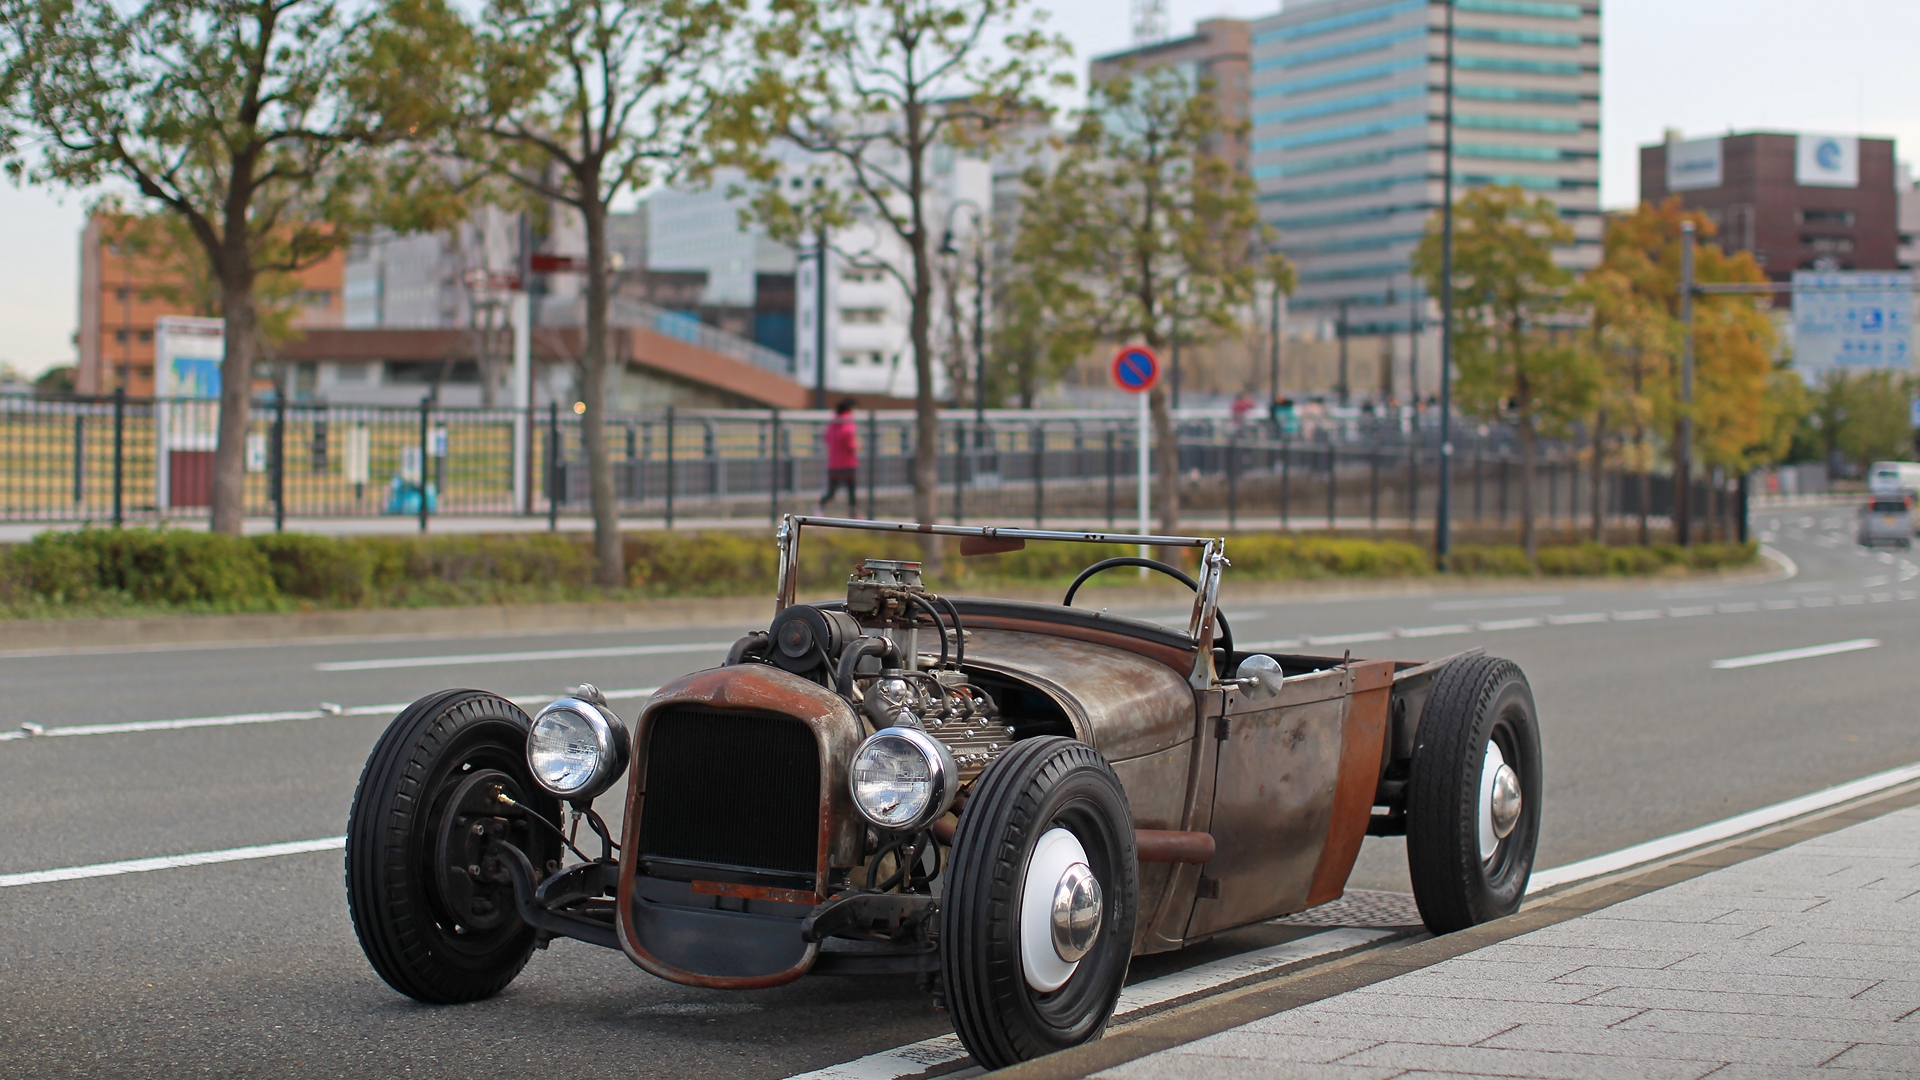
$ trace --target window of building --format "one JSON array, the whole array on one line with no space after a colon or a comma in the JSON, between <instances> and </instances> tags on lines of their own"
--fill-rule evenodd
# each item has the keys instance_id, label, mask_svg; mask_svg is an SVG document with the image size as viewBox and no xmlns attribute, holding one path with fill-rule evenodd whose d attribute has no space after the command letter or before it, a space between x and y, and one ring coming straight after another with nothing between
<instances>
[{"instance_id":1,"label":"window of building","mask_svg":"<svg viewBox=\"0 0 1920 1080\"><path fill-rule=\"evenodd\" d=\"M120 329L115 331L114 340L117 342L125 342L129 340L129 332L125 329Z\"/></svg>"},{"instance_id":2,"label":"window of building","mask_svg":"<svg viewBox=\"0 0 1920 1080\"><path fill-rule=\"evenodd\" d=\"M1454 91L1456 97L1468 99L1542 104L1577 105L1581 100L1580 93L1539 90L1504 86L1480 85L1457 85Z\"/></svg>"},{"instance_id":3,"label":"window of building","mask_svg":"<svg viewBox=\"0 0 1920 1080\"><path fill-rule=\"evenodd\" d=\"M841 322L845 325L876 325L885 321L885 309L877 307L865 308L842 308L840 312Z\"/></svg>"},{"instance_id":4,"label":"window of building","mask_svg":"<svg viewBox=\"0 0 1920 1080\"><path fill-rule=\"evenodd\" d=\"M1579 34L1560 33L1544 31L1497 29L1474 27L1456 28L1455 35L1459 40L1542 47L1576 48L1582 43Z\"/></svg>"},{"instance_id":5,"label":"window of building","mask_svg":"<svg viewBox=\"0 0 1920 1080\"><path fill-rule=\"evenodd\" d=\"M1544 117L1527 117L1488 115L1456 115L1455 122L1457 127L1484 129L1554 133L1577 133L1582 129L1579 120Z\"/></svg>"},{"instance_id":6,"label":"window of building","mask_svg":"<svg viewBox=\"0 0 1920 1080\"><path fill-rule=\"evenodd\" d=\"M114 294L114 299L123 302L129 300L130 290L125 287L120 287L115 289Z\"/></svg>"},{"instance_id":7,"label":"window of building","mask_svg":"<svg viewBox=\"0 0 1920 1080\"><path fill-rule=\"evenodd\" d=\"M1854 210L1835 209L1803 208L1796 212L1800 224L1806 225L1852 227L1857 222Z\"/></svg>"},{"instance_id":8,"label":"window of building","mask_svg":"<svg viewBox=\"0 0 1920 1080\"><path fill-rule=\"evenodd\" d=\"M1455 65L1458 70L1467 70L1562 76L1578 76L1581 72L1581 64L1569 62L1541 61L1496 57L1456 56Z\"/></svg>"},{"instance_id":9,"label":"window of building","mask_svg":"<svg viewBox=\"0 0 1920 1080\"><path fill-rule=\"evenodd\" d=\"M340 383L351 383L358 384L367 382L370 371L369 365L357 363L342 363L335 366L334 381Z\"/></svg>"},{"instance_id":10,"label":"window of building","mask_svg":"<svg viewBox=\"0 0 1920 1080\"><path fill-rule=\"evenodd\" d=\"M1254 118L1256 124L1285 123L1355 111L1376 108L1409 98L1424 97L1428 91L1425 85L1416 85L1322 101L1296 107L1259 114Z\"/></svg>"},{"instance_id":11,"label":"window of building","mask_svg":"<svg viewBox=\"0 0 1920 1080\"><path fill-rule=\"evenodd\" d=\"M1309 92L1386 77L1398 72L1426 68L1431 61L1425 56L1415 56L1382 62L1372 62L1306 77L1255 87L1250 96L1257 98L1274 95L1289 95Z\"/></svg>"},{"instance_id":12,"label":"window of building","mask_svg":"<svg viewBox=\"0 0 1920 1080\"><path fill-rule=\"evenodd\" d=\"M1263 32L1253 37L1253 44L1260 45L1275 41L1291 41L1387 20L1404 13L1425 10L1428 6L1427 0L1399 0L1394 2L1340 15L1303 22L1293 25Z\"/></svg>"},{"instance_id":13,"label":"window of building","mask_svg":"<svg viewBox=\"0 0 1920 1080\"><path fill-rule=\"evenodd\" d=\"M1251 66L1257 71L1273 68L1291 68L1384 49L1401 42L1426 39L1430 33L1426 26L1413 28L1364 37L1297 53L1262 59Z\"/></svg>"},{"instance_id":14,"label":"window of building","mask_svg":"<svg viewBox=\"0 0 1920 1080\"><path fill-rule=\"evenodd\" d=\"M1845 236L1818 235L1802 235L1801 240L1802 245L1818 253L1827 254L1851 254L1855 249L1856 242L1853 237Z\"/></svg>"},{"instance_id":15,"label":"window of building","mask_svg":"<svg viewBox=\"0 0 1920 1080\"><path fill-rule=\"evenodd\" d=\"M151 342L153 338L153 332L150 330L142 330L138 332L138 340L144 343Z\"/></svg>"},{"instance_id":16,"label":"window of building","mask_svg":"<svg viewBox=\"0 0 1920 1080\"><path fill-rule=\"evenodd\" d=\"M1579 4L1565 3L1537 2L1533 0L1455 0L1454 6L1461 11L1543 18L1578 20L1582 14Z\"/></svg>"},{"instance_id":17,"label":"window of building","mask_svg":"<svg viewBox=\"0 0 1920 1080\"><path fill-rule=\"evenodd\" d=\"M1295 135L1256 141L1251 148L1256 152L1275 150L1289 150L1371 137L1425 124L1428 119L1424 110L1419 113L1313 130Z\"/></svg>"}]
</instances>

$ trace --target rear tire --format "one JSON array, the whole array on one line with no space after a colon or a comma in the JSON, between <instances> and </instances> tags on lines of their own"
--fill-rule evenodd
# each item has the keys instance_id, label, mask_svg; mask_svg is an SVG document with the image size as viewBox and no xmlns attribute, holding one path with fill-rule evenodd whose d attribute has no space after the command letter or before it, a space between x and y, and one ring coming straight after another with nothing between
<instances>
[{"instance_id":1,"label":"rear tire","mask_svg":"<svg viewBox=\"0 0 1920 1080\"><path fill-rule=\"evenodd\" d=\"M1541 758L1536 708L1528 682L1518 666L1504 659L1476 655L1451 662L1437 674L1419 723L1407 791L1407 850L1413 891L1425 925L1436 934L1448 933L1515 913L1524 898L1538 840L1541 799ZM1516 815L1507 818L1516 788L1520 800ZM1495 783L1501 765L1512 771L1500 785Z\"/></svg>"},{"instance_id":2,"label":"rear tire","mask_svg":"<svg viewBox=\"0 0 1920 1080\"><path fill-rule=\"evenodd\" d=\"M982 774L960 818L941 906L940 946L945 996L957 1032L978 1065L995 1070L1099 1038L1111 1016L1130 964L1137 907L1137 871L1133 824L1123 788L1105 760L1091 746L1058 736L1018 741ZM1044 904L1070 875L1088 870L1098 886L1097 916L1082 924L1099 927L1077 960L1068 961L1053 943L1052 923L1022 918L1036 896ZM1030 868L1049 880L1028 881Z\"/></svg>"},{"instance_id":3,"label":"rear tire","mask_svg":"<svg viewBox=\"0 0 1920 1080\"><path fill-rule=\"evenodd\" d=\"M495 787L528 809L558 823L558 803L533 783L524 760L529 717L507 699L474 690L451 690L423 697L401 712L376 743L356 788L347 830L345 865L349 908L356 934L376 973L398 992L417 1000L442 1005L492 997L511 982L525 965L535 942L534 931L517 916L510 883L503 888L496 873L472 880L461 866L442 865L474 857L474 845L448 844L448 817L497 800L465 783L488 773ZM508 820L499 833L526 853L537 872L558 856L557 833L530 822ZM497 819L475 815L473 829L496 828Z\"/></svg>"}]
</instances>

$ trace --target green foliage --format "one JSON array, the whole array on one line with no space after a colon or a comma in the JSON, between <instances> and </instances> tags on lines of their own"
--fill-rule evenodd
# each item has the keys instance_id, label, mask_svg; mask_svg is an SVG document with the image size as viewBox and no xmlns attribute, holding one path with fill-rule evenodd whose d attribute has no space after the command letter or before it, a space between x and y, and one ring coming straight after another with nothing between
<instances>
[{"instance_id":1,"label":"green foliage","mask_svg":"<svg viewBox=\"0 0 1920 1080\"><path fill-rule=\"evenodd\" d=\"M596 560L584 537L549 534L338 538L289 533L242 538L178 529L89 529L48 533L0 553L0 617L362 609L605 600L611 595L596 584ZM610 598L772 596L777 574L777 551L771 536L734 532L671 533L654 531L624 538L629 585ZM1422 577L1434 572L1428 549L1402 541L1254 532L1228 537L1229 582ZM1136 553L1134 544L1036 543L1018 552L944 561L948 571L928 582L941 591L990 593L999 587L1060 587L1093 561ZM1542 549L1538 572L1552 576L1648 575L1749 565L1757 557L1755 545L1712 544L1693 547L1615 548L1591 544ZM917 534L872 534L816 529L802 533L800 592L808 597L838 593L861 558L919 559L921 551ZM1452 558L1456 574L1527 577L1534 572L1518 546L1460 547ZM1156 557L1193 571L1191 550L1156 551ZM1099 584L1127 587L1138 579L1122 570L1099 579Z\"/></svg>"},{"instance_id":2,"label":"green foliage","mask_svg":"<svg viewBox=\"0 0 1920 1080\"><path fill-rule=\"evenodd\" d=\"M1889 371L1836 372L1829 372L1820 385L1811 392L1803 422L1823 456L1834 456L1863 468L1878 460L1909 460L1914 448L1909 409L1910 399L1920 391L1920 379Z\"/></svg>"},{"instance_id":3,"label":"green foliage","mask_svg":"<svg viewBox=\"0 0 1920 1080\"><path fill-rule=\"evenodd\" d=\"M37 393L53 395L62 394L72 394L75 390L75 378L76 370L73 365L60 365L47 369L32 381L33 388Z\"/></svg>"}]
</instances>

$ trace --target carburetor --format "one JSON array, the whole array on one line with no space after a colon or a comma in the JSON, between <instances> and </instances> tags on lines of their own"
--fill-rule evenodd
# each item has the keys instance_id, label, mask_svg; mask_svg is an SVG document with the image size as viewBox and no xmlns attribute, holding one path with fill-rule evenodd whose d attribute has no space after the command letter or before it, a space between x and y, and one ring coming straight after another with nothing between
<instances>
[{"instance_id":1,"label":"carburetor","mask_svg":"<svg viewBox=\"0 0 1920 1080\"><path fill-rule=\"evenodd\" d=\"M876 630L892 645L885 660L870 658L887 666L862 672L856 659L853 686L859 696L858 706L875 728L908 727L922 729L946 745L956 761L962 784L972 781L1012 740L1014 728L999 721L999 709L991 697L968 681L962 669L966 635L953 604L925 590L918 562L868 559L860 563L849 580L846 610L869 633ZM939 639L938 657L930 664L920 648L919 632L927 623ZM953 649L949 654L947 629L940 616L943 607L952 625Z\"/></svg>"}]
</instances>

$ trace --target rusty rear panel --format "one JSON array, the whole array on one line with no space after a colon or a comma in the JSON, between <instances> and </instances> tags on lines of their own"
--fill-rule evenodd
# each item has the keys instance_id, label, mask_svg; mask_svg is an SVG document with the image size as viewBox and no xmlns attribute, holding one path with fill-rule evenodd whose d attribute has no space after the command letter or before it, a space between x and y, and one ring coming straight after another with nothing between
<instances>
[{"instance_id":1,"label":"rusty rear panel","mask_svg":"<svg viewBox=\"0 0 1920 1080\"><path fill-rule=\"evenodd\" d=\"M1373 660L1352 663L1352 686L1342 727L1337 782L1326 839L1304 905L1313 906L1339 898L1365 836L1382 770L1395 661Z\"/></svg>"},{"instance_id":2,"label":"rusty rear panel","mask_svg":"<svg viewBox=\"0 0 1920 1080\"><path fill-rule=\"evenodd\" d=\"M637 722L623 835L617 907L621 948L640 966L656 976L689 985L747 990L778 985L797 979L809 969L818 947L799 941L799 920L808 910L793 903L802 893L825 895L831 870L858 864L863 833L847 787L846 767L865 730L846 702L822 686L767 665L749 664L697 672L663 686L649 701ZM806 725L815 737L818 753L817 853L812 890L741 889L722 883L686 883L647 878L647 889L636 890L653 720L664 710L678 706L747 714L776 714ZM787 955L780 970L756 969L750 958L724 955L729 942L750 940L760 956ZM659 959L642 924L673 936L676 963ZM702 971L702 949L685 947L688 940L710 933L714 951L708 971ZM664 905L639 898L638 892L670 901ZM635 903L649 904L645 918L637 917ZM714 924L708 931L698 931L703 919ZM788 917L792 942L786 942Z\"/></svg>"}]
</instances>

